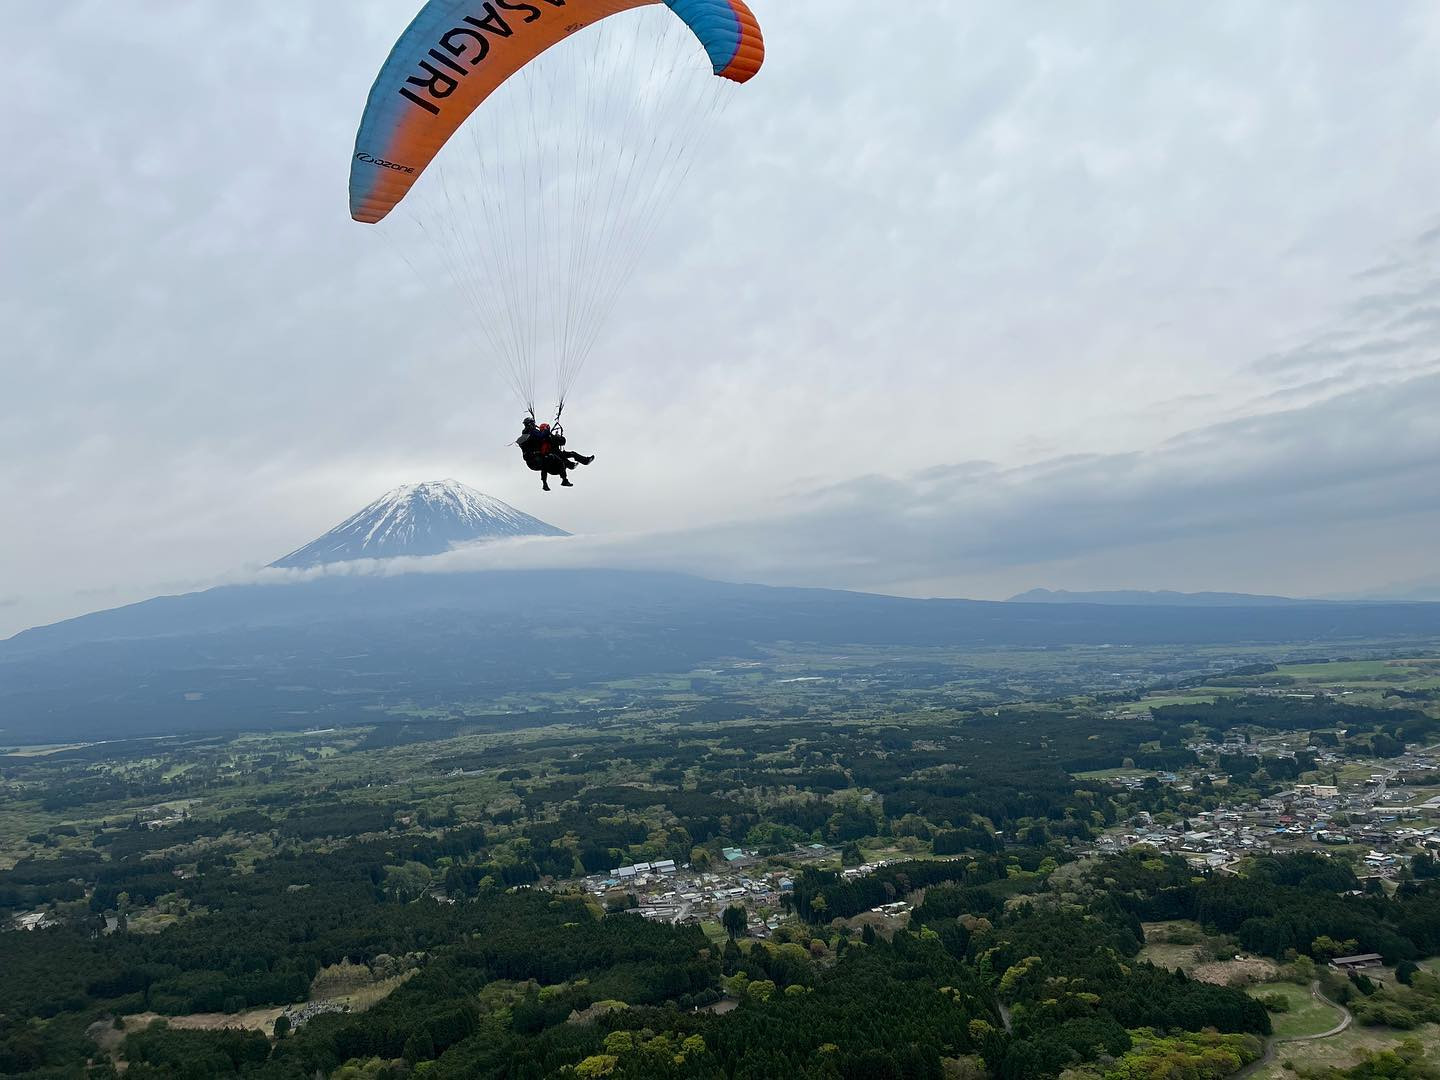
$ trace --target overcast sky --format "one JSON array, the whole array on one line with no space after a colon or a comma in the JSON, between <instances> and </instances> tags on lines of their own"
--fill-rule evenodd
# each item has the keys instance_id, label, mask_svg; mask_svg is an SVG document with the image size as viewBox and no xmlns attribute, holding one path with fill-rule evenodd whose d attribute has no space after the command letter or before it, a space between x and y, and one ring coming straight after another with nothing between
<instances>
[{"instance_id":1,"label":"overcast sky","mask_svg":"<svg viewBox=\"0 0 1440 1080\"><path fill-rule=\"evenodd\" d=\"M1440 6L1398 2L992 3L922 0L884 11L845 0L753 0L768 35L769 63L726 112L591 360L567 416L574 444L600 457L574 490L542 497L509 443L520 411L456 296L421 288L392 245L348 218L346 187L356 125L375 71L418 4L405 0L81 3L58 0L0 11L0 99L7 141L0 179L0 632L243 573L294 549L399 482L455 477L588 538L544 558L666 566L753 580L997 598L1030 587L1238 589L1312 595L1440 589Z\"/></svg>"}]
</instances>

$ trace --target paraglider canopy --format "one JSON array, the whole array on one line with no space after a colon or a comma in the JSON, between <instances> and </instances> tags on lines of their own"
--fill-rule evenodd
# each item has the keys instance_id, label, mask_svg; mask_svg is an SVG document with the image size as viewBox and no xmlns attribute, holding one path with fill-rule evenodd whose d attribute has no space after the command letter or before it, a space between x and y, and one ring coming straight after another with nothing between
<instances>
[{"instance_id":1,"label":"paraglider canopy","mask_svg":"<svg viewBox=\"0 0 1440 1080\"><path fill-rule=\"evenodd\" d=\"M430 0L402 35L373 86L357 138L351 171L350 202L352 218L363 223L381 222L404 197L458 128L498 87L553 46L590 25L621 12L663 2L699 38L718 76L744 83L758 73L765 57L760 26L743 0Z\"/></svg>"},{"instance_id":2,"label":"paraglider canopy","mask_svg":"<svg viewBox=\"0 0 1440 1080\"><path fill-rule=\"evenodd\" d=\"M472 310L460 340L508 378L517 398L536 416L542 371L553 387L557 423L571 388L683 181L712 121L765 60L761 31L745 0L430 0L402 34L370 92L351 164L350 209L357 221L374 224L428 287L445 276Z\"/></svg>"}]
</instances>

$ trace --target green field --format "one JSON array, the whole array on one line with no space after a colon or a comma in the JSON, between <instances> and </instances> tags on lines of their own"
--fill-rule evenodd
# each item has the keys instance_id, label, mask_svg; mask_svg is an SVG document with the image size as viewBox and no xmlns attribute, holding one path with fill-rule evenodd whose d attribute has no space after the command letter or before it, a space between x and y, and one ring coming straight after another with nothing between
<instances>
[{"instance_id":1,"label":"green field","mask_svg":"<svg viewBox=\"0 0 1440 1080\"><path fill-rule=\"evenodd\" d=\"M1334 1028L1343 1018L1339 1011L1315 997L1309 987L1292 983L1275 982L1260 984L1249 989L1249 994L1260 999L1273 994L1282 995L1291 1004L1288 1012L1270 1013L1276 1038L1291 1038L1321 1034Z\"/></svg>"},{"instance_id":2,"label":"green field","mask_svg":"<svg viewBox=\"0 0 1440 1080\"><path fill-rule=\"evenodd\" d=\"M1210 701L1220 696L1245 694L1253 689L1290 689L1296 692L1325 689L1340 692L1351 704L1385 704L1384 691L1393 688L1416 690L1440 688L1440 660L1432 658L1415 659L1370 659L1329 662L1297 662L1278 665L1275 672L1239 678L1216 677L1217 685L1202 684L1184 689L1158 690L1119 707L1119 711L1129 715L1142 714L1153 708Z\"/></svg>"},{"instance_id":3,"label":"green field","mask_svg":"<svg viewBox=\"0 0 1440 1080\"><path fill-rule=\"evenodd\" d=\"M1074 774L1077 778L1099 780L1131 778L1142 778L1157 775L1153 770L1116 768L1079 772Z\"/></svg>"},{"instance_id":4,"label":"green field","mask_svg":"<svg viewBox=\"0 0 1440 1080\"><path fill-rule=\"evenodd\" d=\"M1318 685L1326 685L1347 682L1372 682L1392 685L1418 678L1440 676L1440 664L1433 660L1366 660L1316 664L1295 664L1281 666L1275 674Z\"/></svg>"},{"instance_id":5,"label":"green field","mask_svg":"<svg viewBox=\"0 0 1440 1080\"><path fill-rule=\"evenodd\" d=\"M1183 693L1159 693L1148 695L1139 701L1127 704L1121 710L1132 715L1145 713L1154 708L1159 708L1171 705L1188 705L1200 702L1207 702L1222 694L1238 692L1232 689L1209 687L1199 687Z\"/></svg>"},{"instance_id":6,"label":"green field","mask_svg":"<svg viewBox=\"0 0 1440 1080\"><path fill-rule=\"evenodd\" d=\"M1440 1049L1440 1025L1428 1024L1410 1031L1352 1025L1343 1032L1329 1038L1277 1045L1274 1060L1252 1075L1255 1080L1294 1080L1305 1072L1327 1068L1349 1068L1369 1054L1394 1048L1407 1039L1413 1039L1421 1043L1432 1058Z\"/></svg>"}]
</instances>

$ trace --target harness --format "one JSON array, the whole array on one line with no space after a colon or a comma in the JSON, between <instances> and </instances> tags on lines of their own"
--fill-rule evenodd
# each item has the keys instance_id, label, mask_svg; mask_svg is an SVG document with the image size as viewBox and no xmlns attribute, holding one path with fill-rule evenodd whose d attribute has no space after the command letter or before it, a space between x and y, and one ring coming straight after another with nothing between
<instances>
[{"instance_id":1,"label":"harness","mask_svg":"<svg viewBox=\"0 0 1440 1080\"><path fill-rule=\"evenodd\" d=\"M555 416L551 424L551 432L563 437L564 433L564 429L561 420L565 404L562 400L558 406ZM530 418L538 423L538 419L532 406L529 412Z\"/></svg>"}]
</instances>

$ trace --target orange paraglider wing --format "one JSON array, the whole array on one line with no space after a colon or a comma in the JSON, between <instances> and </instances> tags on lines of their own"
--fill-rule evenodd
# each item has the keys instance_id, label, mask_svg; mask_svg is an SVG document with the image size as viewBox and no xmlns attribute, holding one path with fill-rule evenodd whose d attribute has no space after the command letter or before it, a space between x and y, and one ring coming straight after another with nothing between
<instances>
[{"instance_id":1,"label":"orange paraglider wing","mask_svg":"<svg viewBox=\"0 0 1440 1080\"><path fill-rule=\"evenodd\" d=\"M744 83L758 73L765 57L761 28L744 0L429 0L400 38L373 86L357 138L350 179L351 217L366 224L380 222L404 197L458 128L499 86L554 45L604 18L662 1L700 38L718 76Z\"/></svg>"}]
</instances>

